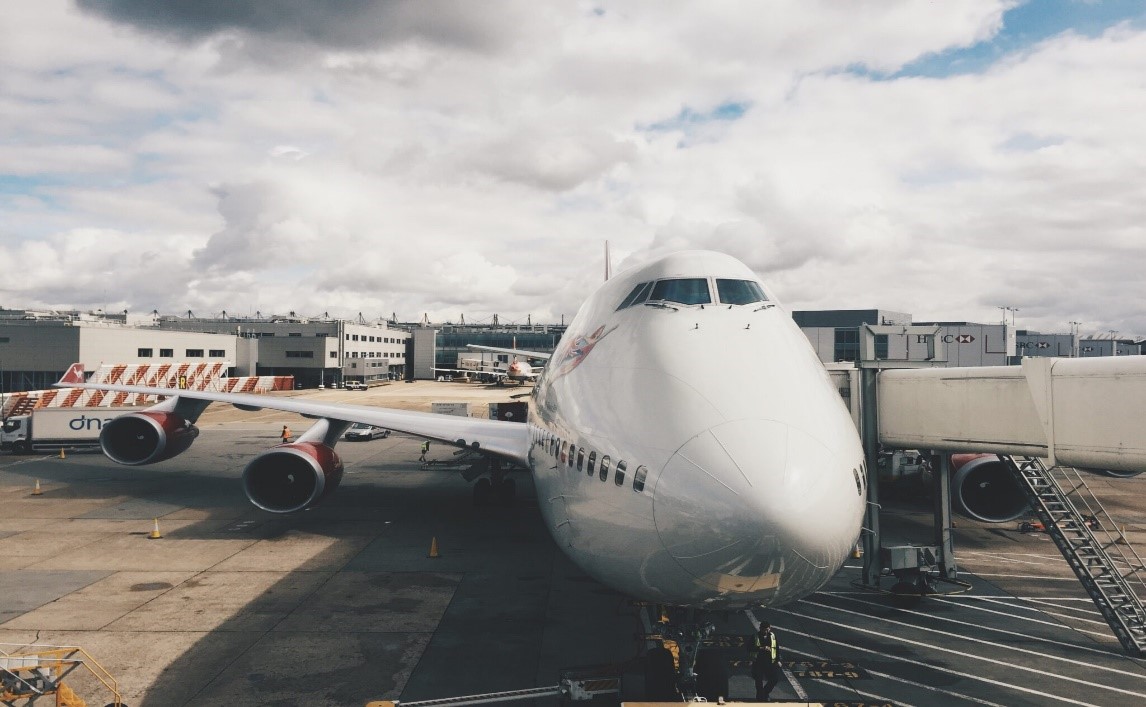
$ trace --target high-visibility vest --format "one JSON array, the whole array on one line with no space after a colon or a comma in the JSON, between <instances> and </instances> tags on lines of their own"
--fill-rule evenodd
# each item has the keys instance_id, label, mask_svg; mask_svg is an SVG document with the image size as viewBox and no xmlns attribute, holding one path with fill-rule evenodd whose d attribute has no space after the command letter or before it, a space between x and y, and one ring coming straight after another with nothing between
<instances>
[{"instance_id":1,"label":"high-visibility vest","mask_svg":"<svg viewBox=\"0 0 1146 707\"><path fill-rule=\"evenodd\" d=\"M775 633L769 632L769 639L768 654L771 662L776 662L778 657L777 640ZM755 655L760 655L763 647L760 634L758 632L754 637L753 645L750 650Z\"/></svg>"},{"instance_id":2,"label":"high-visibility vest","mask_svg":"<svg viewBox=\"0 0 1146 707\"><path fill-rule=\"evenodd\" d=\"M427 452L429 450L430 444L428 441L424 441L421 448L423 452Z\"/></svg>"}]
</instances>

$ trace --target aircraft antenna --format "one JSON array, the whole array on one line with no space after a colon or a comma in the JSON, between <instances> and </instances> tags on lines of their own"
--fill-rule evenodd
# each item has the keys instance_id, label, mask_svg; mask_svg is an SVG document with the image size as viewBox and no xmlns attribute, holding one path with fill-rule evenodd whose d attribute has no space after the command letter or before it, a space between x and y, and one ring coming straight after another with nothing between
<instances>
[{"instance_id":1,"label":"aircraft antenna","mask_svg":"<svg viewBox=\"0 0 1146 707\"><path fill-rule=\"evenodd\" d=\"M606 239L605 244L605 262L604 277L605 281L608 281L611 275L611 261L610 254L609 243Z\"/></svg>"}]
</instances>

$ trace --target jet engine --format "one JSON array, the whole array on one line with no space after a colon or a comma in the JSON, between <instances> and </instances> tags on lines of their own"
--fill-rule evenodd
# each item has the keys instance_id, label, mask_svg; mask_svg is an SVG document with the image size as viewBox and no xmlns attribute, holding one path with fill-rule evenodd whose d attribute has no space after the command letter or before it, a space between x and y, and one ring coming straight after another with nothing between
<instances>
[{"instance_id":1,"label":"jet engine","mask_svg":"<svg viewBox=\"0 0 1146 707\"><path fill-rule=\"evenodd\" d=\"M953 475L951 479L952 501L960 512L970 517L984 522L999 523L1015 520L1024 514L1028 507L1028 499L1023 489L995 454L954 454L951 458Z\"/></svg>"},{"instance_id":2,"label":"jet engine","mask_svg":"<svg viewBox=\"0 0 1146 707\"><path fill-rule=\"evenodd\" d=\"M120 464L133 466L151 464L174 457L189 448L199 433L199 429L182 417L169 412L141 411L120 416L103 425L99 440L102 451L110 459Z\"/></svg>"},{"instance_id":3,"label":"jet engine","mask_svg":"<svg viewBox=\"0 0 1146 707\"><path fill-rule=\"evenodd\" d=\"M343 475L343 464L333 449L325 444L311 442L296 442L275 447L254 458L245 468L242 479L244 491L251 502L261 509L275 513L289 513L313 507L338 487Z\"/></svg>"}]
</instances>

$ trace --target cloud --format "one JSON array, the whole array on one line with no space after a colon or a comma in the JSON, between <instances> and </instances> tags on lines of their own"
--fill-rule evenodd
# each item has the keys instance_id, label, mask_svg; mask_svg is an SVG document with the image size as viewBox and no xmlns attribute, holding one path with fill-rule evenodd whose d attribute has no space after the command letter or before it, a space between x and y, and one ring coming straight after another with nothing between
<instances>
[{"instance_id":1,"label":"cloud","mask_svg":"<svg viewBox=\"0 0 1146 707\"><path fill-rule=\"evenodd\" d=\"M0 256L30 263L45 285L8 285L4 301L73 303L117 298L134 311L295 311L456 319L569 317L601 278L601 241L610 240L620 265L676 248L727 250L751 265L795 308L884 307L925 318L994 320L997 304L1020 307L1020 324L1054 332L1073 319L1146 334L1146 321L1131 292L1146 262L1146 205L1139 183L1146 147L1137 118L1146 108L1141 72L1146 35L1133 23L1053 34L957 76L895 73L956 48L982 48L1008 30L1013 2L985 0L927 4L786 2L748 13L741 2L589 4L388 2L80 2L22 3L0 31L0 117L5 126L0 171ZM47 276L52 262L82 269L89 260L95 276ZM98 277L109 266L105 250L125 266L113 280Z\"/></svg>"},{"instance_id":2,"label":"cloud","mask_svg":"<svg viewBox=\"0 0 1146 707\"><path fill-rule=\"evenodd\" d=\"M460 3L437 0L345 0L335 3L311 0L77 0L78 6L85 11L150 32L190 41L230 32L236 32L285 44L299 43L333 49L367 49L417 38L433 44L475 51L487 51L499 46L523 19L524 4L505 0L482 3Z\"/></svg>"}]
</instances>

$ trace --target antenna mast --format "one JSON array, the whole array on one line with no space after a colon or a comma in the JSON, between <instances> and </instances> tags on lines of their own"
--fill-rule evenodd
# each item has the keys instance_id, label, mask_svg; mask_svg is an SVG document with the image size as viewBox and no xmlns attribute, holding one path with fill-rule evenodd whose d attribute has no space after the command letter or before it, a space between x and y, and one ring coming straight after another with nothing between
<instances>
[{"instance_id":1,"label":"antenna mast","mask_svg":"<svg viewBox=\"0 0 1146 707\"><path fill-rule=\"evenodd\" d=\"M606 239L605 244L605 264L604 277L605 281L608 281L611 275L611 261L610 254L609 243Z\"/></svg>"}]
</instances>

